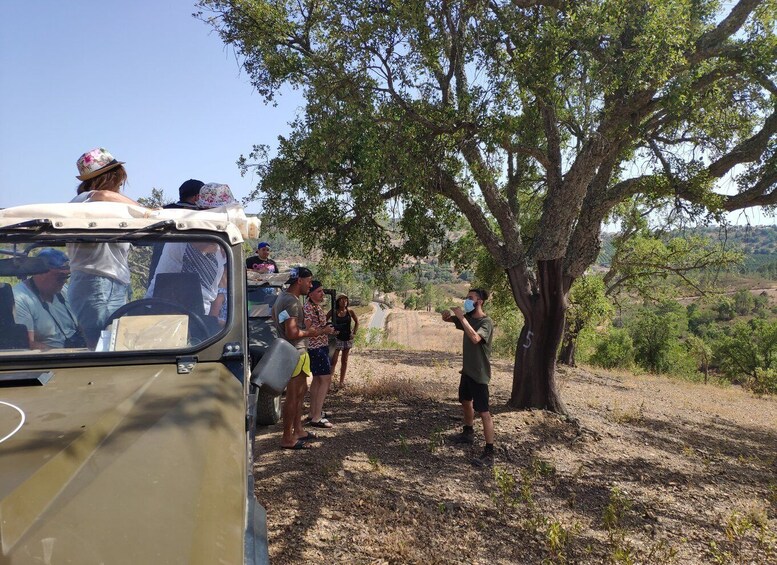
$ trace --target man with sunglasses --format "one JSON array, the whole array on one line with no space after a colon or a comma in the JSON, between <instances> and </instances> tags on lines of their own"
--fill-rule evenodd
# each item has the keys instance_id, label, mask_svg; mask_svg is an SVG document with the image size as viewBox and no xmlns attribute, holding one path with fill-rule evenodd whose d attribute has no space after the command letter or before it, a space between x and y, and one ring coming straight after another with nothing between
<instances>
[{"instance_id":1,"label":"man with sunglasses","mask_svg":"<svg viewBox=\"0 0 777 565\"><path fill-rule=\"evenodd\" d=\"M17 323L27 326L31 349L47 350L53 348L84 347L85 344L66 295L62 290L70 275L69 259L61 250L46 248L39 252L37 256L45 260L49 268L47 272L33 275L13 287Z\"/></svg>"}]
</instances>

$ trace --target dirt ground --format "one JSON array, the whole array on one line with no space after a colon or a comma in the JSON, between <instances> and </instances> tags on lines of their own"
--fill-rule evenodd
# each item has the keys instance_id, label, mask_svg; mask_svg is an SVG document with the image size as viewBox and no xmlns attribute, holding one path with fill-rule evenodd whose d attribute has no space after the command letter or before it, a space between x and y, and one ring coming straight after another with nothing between
<instances>
[{"instance_id":1,"label":"dirt ground","mask_svg":"<svg viewBox=\"0 0 777 565\"><path fill-rule=\"evenodd\" d=\"M320 438L309 451L279 450L280 425L259 429L255 448L257 497L267 510L271 559L274 564L319 563L395 564L406 563L682 563L777 563L777 398L758 398L737 388L719 388L646 375L616 374L597 370L560 368L558 375L562 395L581 429L547 412L507 410L512 364L505 360L495 361L491 391L498 452L493 470L477 468L469 462L482 448L482 429L476 424L476 446L461 448L450 442L450 435L460 430L460 411L456 398L462 334L427 312L392 311L388 319L388 338L404 349L366 349L353 352L345 388L330 394L325 404L335 428L315 431Z\"/></svg>"}]
</instances>

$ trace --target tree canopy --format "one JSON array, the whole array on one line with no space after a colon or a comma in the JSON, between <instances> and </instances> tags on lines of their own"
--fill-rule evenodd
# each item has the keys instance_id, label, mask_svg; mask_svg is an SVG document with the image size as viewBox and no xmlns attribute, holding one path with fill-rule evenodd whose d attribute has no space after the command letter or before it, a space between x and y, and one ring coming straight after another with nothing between
<instances>
[{"instance_id":1,"label":"tree canopy","mask_svg":"<svg viewBox=\"0 0 777 565\"><path fill-rule=\"evenodd\" d=\"M462 214L497 264L507 272L513 296L526 321L518 347L554 349L560 338L569 287L599 255L601 226L616 205L637 195L696 214L777 205L777 149L775 0L740 0L732 4L709 0L480 0L405 2L394 0L201 0L201 14L237 52L257 91L270 101L284 84L302 89L307 104L270 160L260 147L242 163L262 167L256 197L263 198L266 213L292 221L297 236L336 254L362 257L374 266L395 264L402 256L424 254ZM546 396L527 390L519 403L557 408ZM516 355L516 366L533 365L538 359ZM542 382L552 380L553 366L543 368Z\"/></svg>"}]
</instances>

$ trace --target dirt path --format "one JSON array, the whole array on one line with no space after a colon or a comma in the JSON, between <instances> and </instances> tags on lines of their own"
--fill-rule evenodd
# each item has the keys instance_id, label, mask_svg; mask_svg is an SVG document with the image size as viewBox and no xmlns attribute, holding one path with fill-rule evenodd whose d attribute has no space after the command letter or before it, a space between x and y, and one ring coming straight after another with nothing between
<instances>
[{"instance_id":1,"label":"dirt path","mask_svg":"<svg viewBox=\"0 0 777 565\"><path fill-rule=\"evenodd\" d=\"M559 379L565 401L587 431L580 436L573 426L546 412L511 412L504 408L510 389L511 363L495 362L492 401L497 438L497 464L494 471L475 468L469 462L481 446L462 449L451 444L448 436L459 429L459 408L455 398L458 379L460 334L425 312L390 312L389 338L408 347L402 350L361 350L353 353L347 388L330 395L326 404L336 428L320 431L315 450L299 452L278 449L280 426L261 429L256 444L257 497L267 507L272 563L610 563L777 563L777 399L757 398L736 388L725 389L670 380L662 377L623 375L583 370L560 370ZM445 351L421 350L427 338Z\"/></svg>"},{"instance_id":2,"label":"dirt path","mask_svg":"<svg viewBox=\"0 0 777 565\"><path fill-rule=\"evenodd\" d=\"M453 328L451 324L442 321L440 313L398 309L392 309L387 312L387 340L404 348L416 350L427 350L456 353L460 353L462 335Z\"/></svg>"}]
</instances>

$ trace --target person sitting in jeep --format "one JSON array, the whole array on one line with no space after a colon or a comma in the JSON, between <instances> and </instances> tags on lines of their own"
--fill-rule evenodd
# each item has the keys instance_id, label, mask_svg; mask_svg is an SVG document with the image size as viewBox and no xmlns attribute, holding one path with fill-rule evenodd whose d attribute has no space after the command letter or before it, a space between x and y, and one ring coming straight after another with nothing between
<instances>
[{"instance_id":1,"label":"person sitting in jeep","mask_svg":"<svg viewBox=\"0 0 777 565\"><path fill-rule=\"evenodd\" d=\"M85 347L86 343L79 328L68 298L61 291L70 276L70 260L62 251L49 247L40 251L37 256L45 261L49 268L48 272L37 274L25 279L13 288L17 322L26 326L30 336L30 348L45 350L57 347Z\"/></svg>"},{"instance_id":2,"label":"person sitting in jeep","mask_svg":"<svg viewBox=\"0 0 777 565\"><path fill-rule=\"evenodd\" d=\"M25 325L28 330L31 349L47 350L52 348L85 347L86 343L81 333L67 297L62 291L65 284L70 276L69 258L62 251L52 248L45 248L38 253L38 257L43 258L49 266L48 272L32 275L13 287L17 322Z\"/></svg>"}]
</instances>

